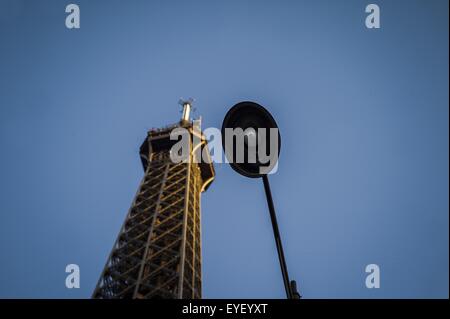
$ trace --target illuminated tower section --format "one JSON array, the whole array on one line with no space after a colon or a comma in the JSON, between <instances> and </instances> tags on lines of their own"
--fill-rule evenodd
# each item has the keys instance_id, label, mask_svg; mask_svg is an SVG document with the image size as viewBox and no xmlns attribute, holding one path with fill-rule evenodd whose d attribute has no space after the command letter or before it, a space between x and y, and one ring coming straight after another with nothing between
<instances>
[{"instance_id":1,"label":"illuminated tower section","mask_svg":"<svg viewBox=\"0 0 450 319\"><path fill-rule=\"evenodd\" d=\"M214 179L215 173L211 160L204 161L205 156L210 159L206 140L198 127L199 121L191 121L189 115L192 101L183 101L183 117L180 122L166 128L150 130L146 139L140 149L140 155L145 173L124 223L121 229L93 294L93 298L185 298L192 299L201 298L202 294L201 285L202 281L201 264L201 216L200 201L201 195ZM171 130L184 127L189 133L189 160L177 163L171 160L170 154L172 146L178 141L170 139ZM203 160L196 158L203 153ZM196 138L200 143L195 143Z\"/></svg>"}]
</instances>

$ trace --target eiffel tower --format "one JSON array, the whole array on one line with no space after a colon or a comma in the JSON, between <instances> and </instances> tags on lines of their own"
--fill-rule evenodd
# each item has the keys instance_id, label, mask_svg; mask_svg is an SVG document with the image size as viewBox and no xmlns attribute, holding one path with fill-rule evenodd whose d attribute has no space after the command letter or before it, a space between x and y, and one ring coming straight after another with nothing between
<instances>
[{"instance_id":1,"label":"eiffel tower","mask_svg":"<svg viewBox=\"0 0 450 319\"><path fill-rule=\"evenodd\" d=\"M209 157L206 140L199 127L200 122L189 119L193 100L180 101L183 107L182 119L176 124L163 128L150 130L140 149L140 155L145 173L92 296L94 298L126 298L147 299L151 298L178 299L196 299L202 297L201 248L201 214L200 203L201 193L205 191L213 180L215 175L214 168L210 160L205 163L201 160L195 160L198 153L194 150L198 147ZM184 127L189 133L189 160L178 163L172 161L170 155L171 148L177 141L170 139L171 130ZM199 140L198 146L191 142L196 138Z\"/></svg>"}]
</instances>

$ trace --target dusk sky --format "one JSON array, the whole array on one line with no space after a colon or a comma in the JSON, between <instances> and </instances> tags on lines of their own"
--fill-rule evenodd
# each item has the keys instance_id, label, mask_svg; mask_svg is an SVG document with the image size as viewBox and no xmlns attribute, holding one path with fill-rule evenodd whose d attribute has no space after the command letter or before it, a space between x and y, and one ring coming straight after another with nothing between
<instances>
[{"instance_id":1,"label":"dusk sky","mask_svg":"<svg viewBox=\"0 0 450 319\"><path fill-rule=\"evenodd\" d=\"M252 100L268 108L280 127L282 143L278 172L269 176L291 280L295 279L304 298L449 298L449 85L448 0L416 1L311 0L307 1L244 0L220 1L103 1L73 0L81 8L81 29L66 29L66 0L40 1L0 0L0 298L90 298L144 173L138 153L148 129L174 123L180 119L179 97L195 97L196 117L202 116L203 126L220 128L227 110L241 100ZM261 179L246 179L232 170L228 164L215 164L216 179L202 197L203 298L285 298L285 294ZM73 263L81 267L81 288L67 290L65 266ZM365 24L367 4L374 3L380 6L381 29L367 29ZM381 271L380 289L366 289L367 264L377 264Z\"/></svg>"}]
</instances>

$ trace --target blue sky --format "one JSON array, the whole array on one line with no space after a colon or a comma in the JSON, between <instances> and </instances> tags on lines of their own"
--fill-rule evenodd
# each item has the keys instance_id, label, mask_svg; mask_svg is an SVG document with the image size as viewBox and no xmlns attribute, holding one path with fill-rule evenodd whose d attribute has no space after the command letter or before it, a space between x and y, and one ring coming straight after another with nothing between
<instances>
[{"instance_id":1,"label":"blue sky","mask_svg":"<svg viewBox=\"0 0 450 319\"><path fill-rule=\"evenodd\" d=\"M282 149L278 172L270 178L290 275L296 279L305 298L448 298L449 266L449 188L448 1L375 1L381 7L381 30L367 29L364 24L367 1L75 1L81 8L81 29L71 30L65 28L65 1L38 1L0 0L0 297L71 298L90 297L143 174L138 152L148 129L175 122L180 118L178 98L194 96L198 115L202 115L204 127L220 127L226 111L240 100L253 100L265 106L276 118L282 134ZM205 298L284 298L284 291L261 181L240 177L226 164L217 164L215 181L202 198L203 264L203 293ZM65 265L76 262L81 267L81 289L65 288ZM365 265L375 263L381 268L381 288L365 288Z\"/></svg>"}]
</instances>

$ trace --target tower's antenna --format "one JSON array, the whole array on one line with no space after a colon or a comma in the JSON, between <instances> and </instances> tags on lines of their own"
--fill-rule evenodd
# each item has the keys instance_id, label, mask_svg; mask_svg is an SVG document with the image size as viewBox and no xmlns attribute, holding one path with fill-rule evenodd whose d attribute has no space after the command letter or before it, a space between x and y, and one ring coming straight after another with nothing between
<instances>
[{"instance_id":1,"label":"tower's antenna","mask_svg":"<svg viewBox=\"0 0 450 319\"><path fill-rule=\"evenodd\" d=\"M186 99L188 100L181 98L180 99L178 103L183 107L182 113L183 112L181 120L183 122L189 122L190 120L190 114L192 109L192 105L194 101L194 99L192 98Z\"/></svg>"}]
</instances>

